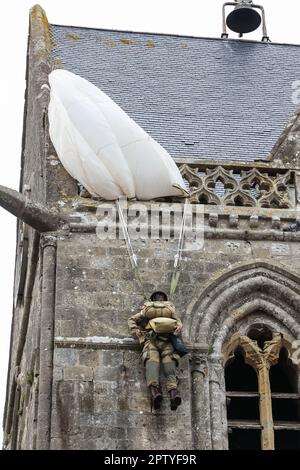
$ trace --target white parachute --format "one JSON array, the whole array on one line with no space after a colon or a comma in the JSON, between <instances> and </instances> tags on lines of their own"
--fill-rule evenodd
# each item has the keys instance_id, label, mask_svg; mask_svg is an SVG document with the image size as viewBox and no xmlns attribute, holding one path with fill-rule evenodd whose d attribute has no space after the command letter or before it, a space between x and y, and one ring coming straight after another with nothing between
<instances>
[{"instance_id":1,"label":"white parachute","mask_svg":"<svg viewBox=\"0 0 300 470\"><path fill-rule=\"evenodd\" d=\"M91 83L77 75L64 70L55 70L48 76L51 89L49 111L50 136L58 155L65 169L93 195L109 200L115 200L122 196L143 200L171 196L188 196L183 179L174 161L165 149L153 139L112 100L103 92Z\"/></svg>"}]
</instances>

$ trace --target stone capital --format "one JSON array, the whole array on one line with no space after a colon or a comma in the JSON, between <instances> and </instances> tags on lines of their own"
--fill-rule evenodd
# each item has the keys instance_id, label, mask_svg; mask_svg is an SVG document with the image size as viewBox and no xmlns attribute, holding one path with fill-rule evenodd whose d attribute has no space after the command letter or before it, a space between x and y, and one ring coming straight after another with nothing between
<instances>
[{"instance_id":1,"label":"stone capital","mask_svg":"<svg viewBox=\"0 0 300 470\"><path fill-rule=\"evenodd\" d=\"M50 234L42 234L41 236L40 245L43 250L47 247L55 247L56 249L57 243L57 236Z\"/></svg>"},{"instance_id":2,"label":"stone capital","mask_svg":"<svg viewBox=\"0 0 300 470\"><path fill-rule=\"evenodd\" d=\"M205 354L192 354L190 359L191 365L191 372L194 373L199 373L203 375L205 378L208 374L208 366L207 355Z\"/></svg>"}]
</instances>

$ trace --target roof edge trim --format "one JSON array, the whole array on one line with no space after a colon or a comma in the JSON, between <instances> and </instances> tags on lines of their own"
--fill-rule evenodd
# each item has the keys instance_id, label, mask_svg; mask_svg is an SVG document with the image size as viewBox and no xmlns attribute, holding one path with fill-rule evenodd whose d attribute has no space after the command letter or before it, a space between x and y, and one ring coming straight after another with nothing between
<instances>
[{"instance_id":1,"label":"roof edge trim","mask_svg":"<svg viewBox=\"0 0 300 470\"><path fill-rule=\"evenodd\" d=\"M101 28L85 26L66 25L64 24L50 23L50 26L65 28L84 29L86 30L103 31L119 33L134 34L162 36L169 37L175 37L183 39L197 39L227 42L231 42L248 43L253 44L251 43L259 44L263 46L270 46L274 45L287 46L300 47L300 43L298 44L291 43L269 42L258 41L256 40L233 38L224 39L220 37L210 37L202 36L184 35L172 33L151 32L126 30L122 30L110 28Z\"/></svg>"}]
</instances>

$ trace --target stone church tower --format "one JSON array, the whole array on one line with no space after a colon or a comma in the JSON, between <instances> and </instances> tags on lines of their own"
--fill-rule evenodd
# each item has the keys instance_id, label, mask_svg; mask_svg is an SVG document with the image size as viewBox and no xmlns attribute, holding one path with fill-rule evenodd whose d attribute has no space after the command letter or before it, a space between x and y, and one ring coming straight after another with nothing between
<instances>
[{"instance_id":1,"label":"stone church tower","mask_svg":"<svg viewBox=\"0 0 300 470\"><path fill-rule=\"evenodd\" d=\"M0 186L0 204L18 217L18 232L10 358L4 419L5 449L283 449L300 447L299 354L300 326L300 235L296 228L300 201L300 118L297 109L297 82L300 78L300 46L242 40L197 38L49 25L43 9L35 5L30 14L25 111L20 193ZM127 320L143 304L143 296L133 274L124 239L98 238L96 211L104 202L80 196L77 183L62 167L49 138L47 112L49 101L48 74L55 68L63 68L82 76L101 88L173 156L190 190L190 203L204 209L204 244L199 250L184 248L178 287L173 298L184 325L184 337L190 353L181 360L178 375L183 402L176 412L171 412L166 395L161 411L151 413L138 344L128 333ZM172 237L164 238L161 226L156 239L136 239L132 242L138 257L141 275L148 295L157 289L169 291L177 243ZM175 201L151 201L160 221L160 211Z\"/></svg>"}]
</instances>

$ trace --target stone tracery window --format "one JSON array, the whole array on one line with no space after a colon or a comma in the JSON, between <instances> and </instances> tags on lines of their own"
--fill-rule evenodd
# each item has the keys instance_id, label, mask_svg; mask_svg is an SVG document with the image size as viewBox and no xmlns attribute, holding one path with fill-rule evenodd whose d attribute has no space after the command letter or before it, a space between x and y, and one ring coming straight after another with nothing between
<instances>
[{"instance_id":1,"label":"stone tracery window","mask_svg":"<svg viewBox=\"0 0 300 470\"><path fill-rule=\"evenodd\" d=\"M299 383L299 370L292 362L289 357L289 349L291 345L283 335L272 333L268 328L261 326L253 328L248 332L248 336L234 335L224 348L226 393L229 449L263 449L267 450L276 449L300 449L300 406Z\"/></svg>"}]
</instances>

